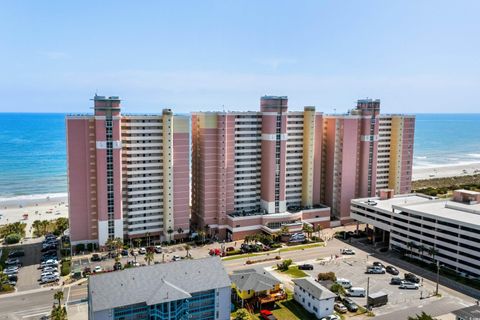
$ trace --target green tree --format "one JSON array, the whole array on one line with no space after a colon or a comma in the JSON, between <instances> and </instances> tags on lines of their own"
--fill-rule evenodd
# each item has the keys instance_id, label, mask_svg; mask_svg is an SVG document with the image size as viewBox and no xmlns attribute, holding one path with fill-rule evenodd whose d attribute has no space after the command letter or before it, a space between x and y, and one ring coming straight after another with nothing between
<instances>
[{"instance_id":1,"label":"green tree","mask_svg":"<svg viewBox=\"0 0 480 320\"><path fill-rule=\"evenodd\" d=\"M62 235L66 229L67 230L69 227L69 221L67 218L61 217L54 221L55 227L54 234L58 235Z\"/></svg>"},{"instance_id":2,"label":"green tree","mask_svg":"<svg viewBox=\"0 0 480 320\"><path fill-rule=\"evenodd\" d=\"M318 224L314 227L316 234L317 232L317 237L321 239L320 234L322 230L322 228L320 224Z\"/></svg>"},{"instance_id":3,"label":"green tree","mask_svg":"<svg viewBox=\"0 0 480 320\"><path fill-rule=\"evenodd\" d=\"M337 283L333 283L330 288L330 292L331 291L339 295L345 296L346 295L346 291L344 287L341 285Z\"/></svg>"},{"instance_id":4,"label":"green tree","mask_svg":"<svg viewBox=\"0 0 480 320\"><path fill-rule=\"evenodd\" d=\"M283 263L277 264L277 269L281 271L286 271L288 270L290 265L292 264L292 260L291 259L287 259L283 261L281 262Z\"/></svg>"},{"instance_id":5,"label":"green tree","mask_svg":"<svg viewBox=\"0 0 480 320\"><path fill-rule=\"evenodd\" d=\"M306 233L307 234L307 238L310 239L313 232L314 231L312 226L308 224L304 223L306 224L303 224L302 231Z\"/></svg>"},{"instance_id":6,"label":"green tree","mask_svg":"<svg viewBox=\"0 0 480 320\"><path fill-rule=\"evenodd\" d=\"M58 301L58 305L61 306L61 300L65 299L64 298L64 294L63 291L58 291L54 293L54 299Z\"/></svg>"},{"instance_id":7,"label":"green tree","mask_svg":"<svg viewBox=\"0 0 480 320\"><path fill-rule=\"evenodd\" d=\"M136 238L134 241L134 242L136 245L136 247L140 247L142 240L140 238Z\"/></svg>"},{"instance_id":8,"label":"green tree","mask_svg":"<svg viewBox=\"0 0 480 320\"><path fill-rule=\"evenodd\" d=\"M317 275L317 279L320 281L330 280L331 281L335 281L337 280L336 276L334 272L326 272L324 273L320 273Z\"/></svg>"},{"instance_id":9,"label":"green tree","mask_svg":"<svg viewBox=\"0 0 480 320\"><path fill-rule=\"evenodd\" d=\"M434 248L436 247L429 247L427 250L428 254L432 257L432 260L435 260L435 256L438 254L438 250L436 249Z\"/></svg>"},{"instance_id":10,"label":"green tree","mask_svg":"<svg viewBox=\"0 0 480 320\"><path fill-rule=\"evenodd\" d=\"M422 311L422 312L419 316L418 314L414 317L408 317L408 320L436 320L436 319Z\"/></svg>"},{"instance_id":11,"label":"green tree","mask_svg":"<svg viewBox=\"0 0 480 320\"><path fill-rule=\"evenodd\" d=\"M249 312L245 309L241 308L243 309L238 309L236 312L234 320L250 320L251 318Z\"/></svg>"},{"instance_id":12,"label":"green tree","mask_svg":"<svg viewBox=\"0 0 480 320\"><path fill-rule=\"evenodd\" d=\"M148 251L145 255L144 258L147 264L150 265L151 263L154 259L154 253L152 251Z\"/></svg>"},{"instance_id":13,"label":"green tree","mask_svg":"<svg viewBox=\"0 0 480 320\"><path fill-rule=\"evenodd\" d=\"M290 232L287 226L283 225L282 225L280 229L281 234L284 235L290 234Z\"/></svg>"}]
</instances>

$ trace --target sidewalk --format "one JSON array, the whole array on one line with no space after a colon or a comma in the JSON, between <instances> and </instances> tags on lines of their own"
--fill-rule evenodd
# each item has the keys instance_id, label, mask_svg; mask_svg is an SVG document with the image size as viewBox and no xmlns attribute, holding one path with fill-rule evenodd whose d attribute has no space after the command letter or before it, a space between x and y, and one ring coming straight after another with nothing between
<instances>
[{"instance_id":1,"label":"sidewalk","mask_svg":"<svg viewBox=\"0 0 480 320\"><path fill-rule=\"evenodd\" d=\"M0 299L20 296L37 293L50 291L59 290L63 290L63 289L78 285L87 281L89 280L87 278L83 278L73 283L72 283L64 285L59 285L48 287L44 287L25 291L9 293L0 295Z\"/></svg>"}]
</instances>

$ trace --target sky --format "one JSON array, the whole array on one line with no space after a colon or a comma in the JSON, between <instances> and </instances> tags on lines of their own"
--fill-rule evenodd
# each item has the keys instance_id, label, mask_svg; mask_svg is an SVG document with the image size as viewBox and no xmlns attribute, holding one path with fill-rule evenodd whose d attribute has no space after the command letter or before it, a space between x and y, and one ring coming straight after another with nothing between
<instances>
[{"instance_id":1,"label":"sky","mask_svg":"<svg viewBox=\"0 0 480 320\"><path fill-rule=\"evenodd\" d=\"M381 98L383 113L480 112L479 92L480 86L480 1L411 0L313 1L208 1L35 1L4 0L0 4L0 112L90 112L93 94L121 96L124 113L158 113L166 106L179 113L212 110L258 110L260 96L265 95L288 95L290 109L299 110L308 105L327 113L344 112L353 107L357 98Z\"/></svg>"}]
</instances>

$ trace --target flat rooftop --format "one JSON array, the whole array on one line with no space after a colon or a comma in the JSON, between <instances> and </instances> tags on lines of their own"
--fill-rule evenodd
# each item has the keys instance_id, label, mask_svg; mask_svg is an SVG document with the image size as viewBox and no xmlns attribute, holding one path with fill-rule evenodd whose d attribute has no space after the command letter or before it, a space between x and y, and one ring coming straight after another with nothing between
<instances>
[{"instance_id":1,"label":"flat rooftop","mask_svg":"<svg viewBox=\"0 0 480 320\"><path fill-rule=\"evenodd\" d=\"M458 221L476 226L480 226L480 204L468 204L445 199L440 199L421 194L406 194L404 195L398 195L389 199L381 200L377 197L357 199L352 200L355 202L360 202L366 204L370 204L374 208L379 208L391 212L393 208L400 210L403 208L410 211L414 211L419 213L453 221Z\"/></svg>"}]
</instances>

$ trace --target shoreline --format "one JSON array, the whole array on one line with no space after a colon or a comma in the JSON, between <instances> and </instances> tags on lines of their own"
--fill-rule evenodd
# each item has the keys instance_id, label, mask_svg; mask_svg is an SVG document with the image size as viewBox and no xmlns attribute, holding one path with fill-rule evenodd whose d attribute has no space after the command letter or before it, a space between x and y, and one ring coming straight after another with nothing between
<instances>
[{"instance_id":1,"label":"shoreline","mask_svg":"<svg viewBox=\"0 0 480 320\"><path fill-rule=\"evenodd\" d=\"M429 167L413 167L412 181L425 180L443 178L463 177L475 175L480 173L480 162L473 163L460 164L446 165L441 165Z\"/></svg>"}]
</instances>

